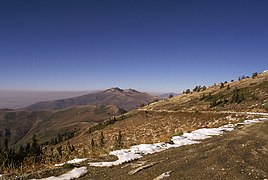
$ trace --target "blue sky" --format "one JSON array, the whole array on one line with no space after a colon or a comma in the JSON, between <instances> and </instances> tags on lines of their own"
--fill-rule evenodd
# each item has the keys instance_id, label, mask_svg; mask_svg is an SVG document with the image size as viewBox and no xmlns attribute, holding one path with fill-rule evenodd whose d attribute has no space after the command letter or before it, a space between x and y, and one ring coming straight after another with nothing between
<instances>
[{"instance_id":1,"label":"blue sky","mask_svg":"<svg viewBox=\"0 0 268 180\"><path fill-rule=\"evenodd\" d=\"M255 71L260 72L268 68L268 1L264 0L255 1L251 0L202 1L198 0L134 0L123 1L50 0L9 0L0 2L0 89L21 90L89 90L104 89L116 86L123 88L132 88L144 91L167 92L180 92L187 88L192 88L197 85L208 85L218 82L234 79L241 75L250 75Z\"/></svg>"}]
</instances>

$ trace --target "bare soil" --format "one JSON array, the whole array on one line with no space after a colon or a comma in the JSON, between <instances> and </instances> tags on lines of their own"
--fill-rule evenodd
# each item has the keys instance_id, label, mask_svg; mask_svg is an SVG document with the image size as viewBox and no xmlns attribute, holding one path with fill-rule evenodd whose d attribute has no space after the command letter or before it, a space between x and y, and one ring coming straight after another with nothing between
<instances>
[{"instance_id":1,"label":"bare soil","mask_svg":"<svg viewBox=\"0 0 268 180\"><path fill-rule=\"evenodd\" d=\"M171 149L158 153L146 156L136 161L111 168L106 168L88 167L88 174L80 179L153 179L165 172L171 171L170 175L167 179L268 179L268 121L238 127L235 131L229 132L221 136L216 136L210 139L205 140L199 144L185 146L178 148Z\"/></svg>"}]
</instances>

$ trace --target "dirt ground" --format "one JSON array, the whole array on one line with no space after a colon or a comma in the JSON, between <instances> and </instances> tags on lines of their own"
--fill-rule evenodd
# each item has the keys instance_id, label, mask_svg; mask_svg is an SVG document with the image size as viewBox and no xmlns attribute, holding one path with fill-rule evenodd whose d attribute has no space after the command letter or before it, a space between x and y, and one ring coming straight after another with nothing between
<instances>
[{"instance_id":1,"label":"dirt ground","mask_svg":"<svg viewBox=\"0 0 268 180\"><path fill-rule=\"evenodd\" d=\"M210 180L237 179L249 180L255 179L268 180L268 121L261 122L249 125L241 125L231 132L227 132L223 135L214 137L203 141L199 144L189 145L166 150L161 152L146 156L135 161L112 167L94 167L88 166L87 162L80 164L80 166L87 166L88 172L84 177L78 179L87 180L91 179L98 180L107 179L129 180L127 179L147 180L159 180L158 176L166 172L170 172L169 177L163 178L175 180L186 179ZM13 176L0 178L1 179L28 179L52 176L58 176L72 169L72 166L70 169L62 168L44 170L21 176Z\"/></svg>"},{"instance_id":2,"label":"dirt ground","mask_svg":"<svg viewBox=\"0 0 268 180\"><path fill-rule=\"evenodd\" d=\"M80 179L153 179L166 172L170 172L170 176L164 179L237 179L261 179L263 180L268 178L268 121L263 122L250 125L239 126L235 131L229 132L221 136L216 136L210 139L205 140L199 144L185 146L178 148L171 149L158 153L146 156L138 160L118 166L112 167L113 168L88 167L88 174Z\"/></svg>"}]
</instances>

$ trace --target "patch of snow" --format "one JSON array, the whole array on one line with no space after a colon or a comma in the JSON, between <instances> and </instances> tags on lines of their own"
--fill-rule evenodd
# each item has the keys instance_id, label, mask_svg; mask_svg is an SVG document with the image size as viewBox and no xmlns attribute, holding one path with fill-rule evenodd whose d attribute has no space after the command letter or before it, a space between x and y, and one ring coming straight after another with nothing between
<instances>
[{"instance_id":1,"label":"patch of snow","mask_svg":"<svg viewBox=\"0 0 268 180\"><path fill-rule=\"evenodd\" d=\"M161 180L170 176L171 171L167 171L169 172L166 172L153 179L154 180Z\"/></svg>"},{"instance_id":2,"label":"patch of snow","mask_svg":"<svg viewBox=\"0 0 268 180\"><path fill-rule=\"evenodd\" d=\"M226 131L233 131L236 126L240 124L244 125L259 122L264 120L268 120L267 118L257 118L259 119L247 120L243 121L245 122L234 124L227 124L217 128L204 128L198 129L189 133L184 133L183 135L179 136L175 136L171 138L172 144L170 143L163 143L147 144L143 144L132 146L128 149L124 149L113 151L108 154L116 156L119 158L115 161L111 162L95 162L89 163L90 166L105 167L109 167L118 165L143 157L143 155L152 154L158 152L160 152L167 149L178 147L186 145L201 143L200 139L201 140L210 138L213 136L221 135L222 134Z\"/></svg>"},{"instance_id":3,"label":"patch of snow","mask_svg":"<svg viewBox=\"0 0 268 180\"><path fill-rule=\"evenodd\" d=\"M142 157L140 154L135 154L135 153L130 150L132 149L123 149L119 150L113 151L108 154L113 155L118 157L118 160L111 162L98 162L88 163L92 166L99 167L109 167L119 165L123 163L128 162L133 160L138 159Z\"/></svg>"},{"instance_id":4,"label":"patch of snow","mask_svg":"<svg viewBox=\"0 0 268 180\"><path fill-rule=\"evenodd\" d=\"M262 113L250 112L246 112L246 114L255 115L268 116L268 113Z\"/></svg>"},{"instance_id":5,"label":"patch of snow","mask_svg":"<svg viewBox=\"0 0 268 180\"><path fill-rule=\"evenodd\" d=\"M268 70L264 70L263 73L267 73L268 71Z\"/></svg>"},{"instance_id":6,"label":"patch of snow","mask_svg":"<svg viewBox=\"0 0 268 180\"><path fill-rule=\"evenodd\" d=\"M87 172L87 168L85 167L81 167L79 168L75 168L72 170L64 174L61 174L63 175L57 177L53 176L46 178L40 179L43 180L70 180L76 178L78 178L86 174Z\"/></svg>"},{"instance_id":7,"label":"patch of snow","mask_svg":"<svg viewBox=\"0 0 268 180\"><path fill-rule=\"evenodd\" d=\"M245 125L259 122L266 120L268 119L266 118L257 118L259 119L246 120L240 123L237 124L241 125Z\"/></svg>"},{"instance_id":8,"label":"patch of snow","mask_svg":"<svg viewBox=\"0 0 268 180\"><path fill-rule=\"evenodd\" d=\"M54 165L56 166L59 167L57 166L62 166L66 164L77 164L87 160L87 158L76 158L72 160L70 160L68 161L63 163L57 164Z\"/></svg>"},{"instance_id":9,"label":"patch of snow","mask_svg":"<svg viewBox=\"0 0 268 180\"><path fill-rule=\"evenodd\" d=\"M185 145L196 144L201 142L197 141L191 140L186 138L188 137L182 136L175 136L171 138L171 140L176 146L177 147L183 146Z\"/></svg>"}]
</instances>

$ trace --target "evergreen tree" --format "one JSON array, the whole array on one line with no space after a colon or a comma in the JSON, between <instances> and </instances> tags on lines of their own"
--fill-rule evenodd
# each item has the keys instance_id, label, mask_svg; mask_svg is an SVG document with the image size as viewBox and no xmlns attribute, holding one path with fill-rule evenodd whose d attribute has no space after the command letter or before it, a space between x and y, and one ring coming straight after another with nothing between
<instances>
[{"instance_id":1,"label":"evergreen tree","mask_svg":"<svg viewBox=\"0 0 268 180\"><path fill-rule=\"evenodd\" d=\"M37 143L38 141L35 134L34 134L32 138L32 141L31 146L29 151L29 155L34 157L34 160L36 164L40 159L39 158L39 157L41 154L41 149L38 143Z\"/></svg>"},{"instance_id":2,"label":"evergreen tree","mask_svg":"<svg viewBox=\"0 0 268 180\"><path fill-rule=\"evenodd\" d=\"M241 91L237 88L235 88L233 92L233 94L231 98L230 103L239 103L243 101L245 99L243 91L240 96L239 91Z\"/></svg>"},{"instance_id":3,"label":"evergreen tree","mask_svg":"<svg viewBox=\"0 0 268 180\"><path fill-rule=\"evenodd\" d=\"M115 148L122 148L123 146L123 137L121 131L119 131L118 135L115 139Z\"/></svg>"},{"instance_id":4,"label":"evergreen tree","mask_svg":"<svg viewBox=\"0 0 268 180\"><path fill-rule=\"evenodd\" d=\"M26 157L25 148L21 145L17 154L17 159L19 162L23 162L25 157Z\"/></svg>"},{"instance_id":5,"label":"evergreen tree","mask_svg":"<svg viewBox=\"0 0 268 180\"><path fill-rule=\"evenodd\" d=\"M100 148L101 147L103 147L105 143L105 139L102 131L100 134L99 141Z\"/></svg>"},{"instance_id":6,"label":"evergreen tree","mask_svg":"<svg viewBox=\"0 0 268 180\"><path fill-rule=\"evenodd\" d=\"M96 150L95 149L95 142L93 138L91 138L91 141L90 146L92 151Z\"/></svg>"},{"instance_id":7,"label":"evergreen tree","mask_svg":"<svg viewBox=\"0 0 268 180\"><path fill-rule=\"evenodd\" d=\"M206 86L203 86L202 89L202 91L206 90Z\"/></svg>"},{"instance_id":8,"label":"evergreen tree","mask_svg":"<svg viewBox=\"0 0 268 180\"><path fill-rule=\"evenodd\" d=\"M31 147L30 143L27 143L25 148L25 152L27 156L30 152L30 149Z\"/></svg>"},{"instance_id":9,"label":"evergreen tree","mask_svg":"<svg viewBox=\"0 0 268 180\"><path fill-rule=\"evenodd\" d=\"M256 72L255 71L252 75L252 79L258 76L258 73Z\"/></svg>"},{"instance_id":10,"label":"evergreen tree","mask_svg":"<svg viewBox=\"0 0 268 180\"><path fill-rule=\"evenodd\" d=\"M189 89L187 89L185 93L187 94L191 93L191 90Z\"/></svg>"},{"instance_id":11,"label":"evergreen tree","mask_svg":"<svg viewBox=\"0 0 268 180\"><path fill-rule=\"evenodd\" d=\"M38 143L37 144L38 141L35 134L34 134L32 138L32 142L31 145L30 150L29 150L31 155L36 155L37 156L41 154L41 150Z\"/></svg>"}]
</instances>

